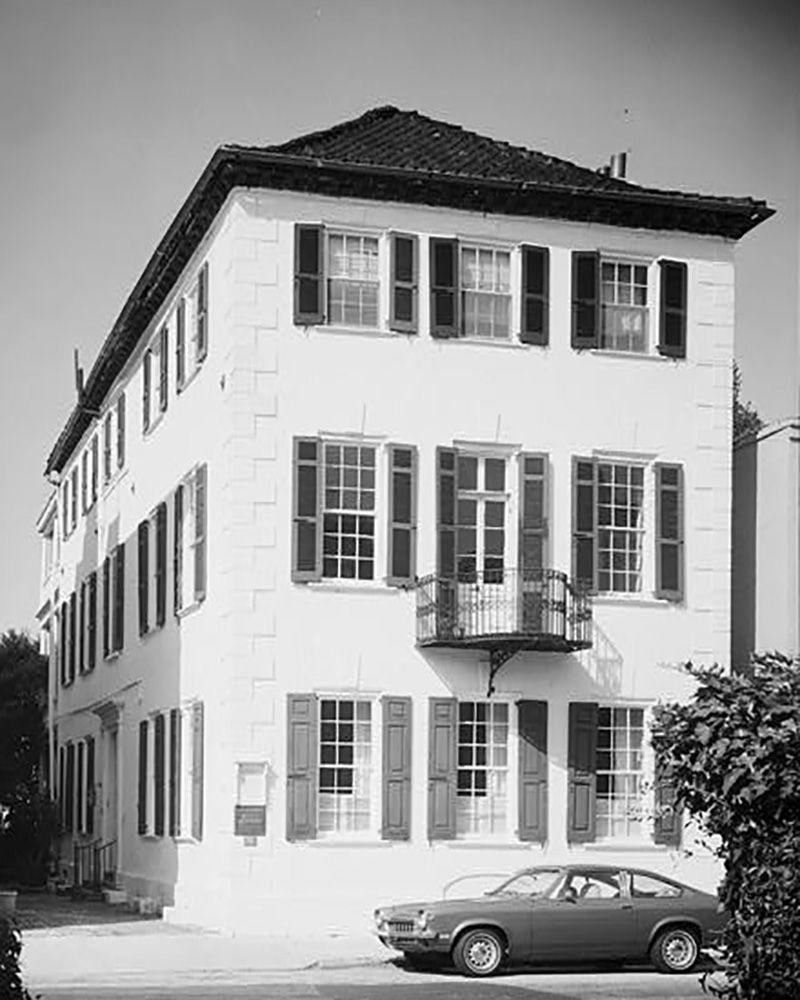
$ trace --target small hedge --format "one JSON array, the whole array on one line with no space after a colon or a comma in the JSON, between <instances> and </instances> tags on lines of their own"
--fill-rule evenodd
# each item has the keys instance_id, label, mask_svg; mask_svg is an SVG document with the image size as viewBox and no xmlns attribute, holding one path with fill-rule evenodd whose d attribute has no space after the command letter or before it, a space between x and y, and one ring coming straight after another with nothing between
<instances>
[{"instance_id":1,"label":"small hedge","mask_svg":"<svg viewBox=\"0 0 800 1000\"><path fill-rule=\"evenodd\" d=\"M9 917L0 916L0 999L5 1000L33 1000L32 996L23 984L19 961L22 945L21 933Z\"/></svg>"}]
</instances>

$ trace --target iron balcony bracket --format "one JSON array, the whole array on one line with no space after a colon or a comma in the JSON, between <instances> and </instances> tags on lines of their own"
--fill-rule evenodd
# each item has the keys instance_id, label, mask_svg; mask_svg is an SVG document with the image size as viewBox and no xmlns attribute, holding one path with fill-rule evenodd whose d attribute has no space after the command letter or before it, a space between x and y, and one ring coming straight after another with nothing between
<instances>
[{"instance_id":1,"label":"iron balcony bracket","mask_svg":"<svg viewBox=\"0 0 800 1000\"><path fill-rule=\"evenodd\" d=\"M491 698L496 689L494 682L495 677L500 668L519 651L523 648L523 643L506 643L501 646L492 647L489 651L489 676L487 694L487 698Z\"/></svg>"}]
</instances>

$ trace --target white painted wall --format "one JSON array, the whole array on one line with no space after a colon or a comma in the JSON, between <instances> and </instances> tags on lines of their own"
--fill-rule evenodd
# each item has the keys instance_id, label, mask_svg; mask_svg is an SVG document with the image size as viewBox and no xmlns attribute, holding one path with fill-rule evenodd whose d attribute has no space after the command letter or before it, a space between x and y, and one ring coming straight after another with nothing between
<instances>
[{"instance_id":1,"label":"white painted wall","mask_svg":"<svg viewBox=\"0 0 800 1000\"><path fill-rule=\"evenodd\" d=\"M56 717L61 741L100 723L86 708L112 695L123 701L123 874L131 891L170 901L176 879L174 918L233 924L251 919L281 927L312 920L321 926L362 921L373 905L396 896L437 894L444 882L467 870L505 871L542 856L541 848L518 844L429 844L426 838L427 698L439 694L484 695L488 669L478 654L418 650L415 645L415 594L374 585L291 584L292 435L364 435L371 439L414 444L419 448L418 574L435 571L434 449L457 441L492 442L551 454L551 563L570 572L571 456L599 450L685 465L687 603L677 606L643 596L596 600L596 646L580 656L521 653L497 674L497 698L547 698L550 703L550 836L546 857L565 857L567 702L585 699L648 706L660 698L687 698L691 687L677 666L687 660L727 663L729 639L730 409L733 296L732 247L722 240L539 220L485 217L472 213L268 192L234 192L185 275L209 260L211 313L209 355L200 372L145 439L141 438L141 350L173 306L167 301L120 378L128 395L128 467L62 550L61 594L69 594L80 574L101 562L114 527L131 540L139 522L197 460L209 463L209 596L200 609L141 641L136 632L135 539L128 548L125 652L60 694ZM285 695L294 691L388 693L413 697L413 817L410 843L285 842ZM420 233L422 290L418 336L293 326L293 228L296 220ZM550 246L550 347L432 340L428 334L427 234ZM688 359L680 361L596 351L576 353L570 346L570 252L574 249L602 249L689 261ZM205 836L201 845L136 836L136 743L139 718L194 697L206 702ZM262 761L269 763L268 835L249 848L233 835L236 764ZM624 857L664 870L690 871L680 857L642 844ZM585 848L585 853L606 860L608 848ZM652 480L646 516L653 522ZM697 869L694 881L714 876Z\"/></svg>"}]
</instances>

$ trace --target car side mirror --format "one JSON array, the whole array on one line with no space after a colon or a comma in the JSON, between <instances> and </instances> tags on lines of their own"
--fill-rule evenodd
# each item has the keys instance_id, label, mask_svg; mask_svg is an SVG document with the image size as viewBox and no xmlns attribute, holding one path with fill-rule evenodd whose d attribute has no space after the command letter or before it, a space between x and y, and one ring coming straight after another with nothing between
<instances>
[{"instance_id":1,"label":"car side mirror","mask_svg":"<svg viewBox=\"0 0 800 1000\"><path fill-rule=\"evenodd\" d=\"M573 894L569 894L561 897L561 901L566 903L577 904L577 896Z\"/></svg>"}]
</instances>

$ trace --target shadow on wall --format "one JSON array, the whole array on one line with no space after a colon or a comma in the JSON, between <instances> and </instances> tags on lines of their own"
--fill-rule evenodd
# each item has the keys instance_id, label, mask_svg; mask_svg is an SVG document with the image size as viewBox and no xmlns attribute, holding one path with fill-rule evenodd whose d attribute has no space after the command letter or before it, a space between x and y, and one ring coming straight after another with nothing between
<instances>
[{"instance_id":1,"label":"shadow on wall","mask_svg":"<svg viewBox=\"0 0 800 1000\"><path fill-rule=\"evenodd\" d=\"M732 534L731 611L731 663L734 670L746 667L755 648L756 612L758 441L754 439L744 442L733 450Z\"/></svg>"}]
</instances>

